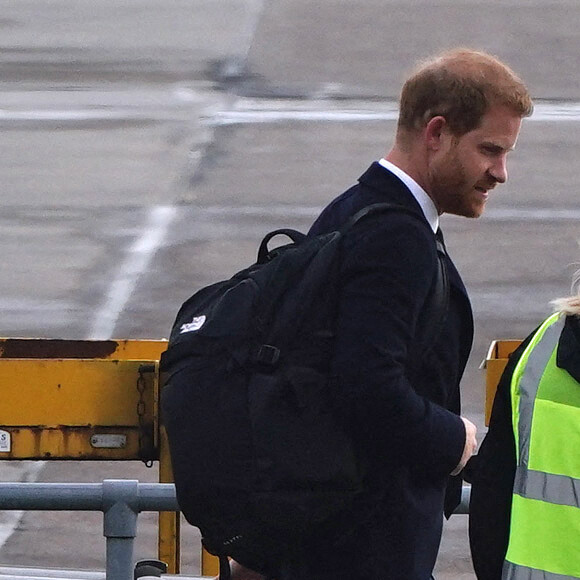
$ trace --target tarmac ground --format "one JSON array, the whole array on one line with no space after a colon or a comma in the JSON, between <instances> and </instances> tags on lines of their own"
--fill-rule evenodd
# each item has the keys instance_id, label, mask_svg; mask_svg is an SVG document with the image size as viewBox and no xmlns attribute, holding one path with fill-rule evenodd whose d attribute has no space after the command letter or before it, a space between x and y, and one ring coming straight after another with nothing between
<instances>
[{"instance_id":1,"label":"tarmac ground","mask_svg":"<svg viewBox=\"0 0 580 580\"><path fill-rule=\"evenodd\" d=\"M537 102L536 113L526 120L510 165L510 180L492 195L485 216L477 221L443 216L447 247L463 276L473 303L476 325L475 343L463 384L463 411L483 432L484 371L478 368L492 339L525 337L550 310L549 300L567 294L579 260L577 168L580 112L576 71L580 52L580 4L570 0L504 0L492 3L475 0L324 0L314 3L303 0L67 0L0 0L0 122L2 193L0 197L0 336L109 339L166 337L178 307L197 288L230 275L253 260L263 234L282 225L306 230L322 206L349 186L390 147L396 120L396 103L401 82L416 61L442 49L463 45L487 50L506 60L527 82ZM0 513L0 565L103 569L104 543L100 513ZM92 482L114 477L157 481L157 471L136 463L2 462L0 480ZM438 580L473 580L467 537L467 516L455 515L447 522L435 575ZM155 556L156 517L141 516L136 559ZM197 534L191 529L185 534L183 572L197 574L199 551Z\"/></svg>"}]
</instances>

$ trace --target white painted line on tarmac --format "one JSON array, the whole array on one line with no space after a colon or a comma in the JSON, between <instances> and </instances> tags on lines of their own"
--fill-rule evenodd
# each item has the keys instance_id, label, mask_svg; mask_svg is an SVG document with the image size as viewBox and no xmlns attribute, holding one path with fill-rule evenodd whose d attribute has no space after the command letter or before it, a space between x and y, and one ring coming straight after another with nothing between
<instances>
[{"instance_id":1,"label":"white painted line on tarmac","mask_svg":"<svg viewBox=\"0 0 580 580\"><path fill-rule=\"evenodd\" d=\"M0 109L0 121L17 121L72 122L98 120L126 120L139 119L144 117L144 113L119 108L114 110L106 109L89 109L67 110L26 110L16 111Z\"/></svg>"},{"instance_id":2,"label":"white painted line on tarmac","mask_svg":"<svg viewBox=\"0 0 580 580\"><path fill-rule=\"evenodd\" d=\"M95 571L48 568L28 567L20 567L0 566L0 578L3 580L106 580L106 572L96 570ZM207 580L208 577L197 576L164 574L161 577L166 580L171 578L175 580ZM144 578L153 579L152 575Z\"/></svg>"},{"instance_id":3,"label":"white painted line on tarmac","mask_svg":"<svg viewBox=\"0 0 580 580\"><path fill-rule=\"evenodd\" d=\"M336 110L329 109L307 110L302 109L292 110L234 110L219 112L206 119L207 124L218 126L242 124L275 123L293 121L320 122L342 122L395 121L398 117L398 111L388 111L352 110L348 109Z\"/></svg>"},{"instance_id":4,"label":"white painted line on tarmac","mask_svg":"<svg viewBox=\"0 0 580 580\"><path fill-rule=\"evenodd\" d=\"M168 229L177 213L176 208L171 206L156 206L151 209L141 235L128 250L126 259L122 262L101 306L97 311L88 338L104 340L111 339L120 315L131 296L140 277L147 269L154 255L164 241Z\"/></svg>"},{"instance_id":5,"label":"white painted line on tarmac","mask_svg":"<svg viewBox=\"0 0 580 580\"><path fill-rule=\"evenodd\" d=\"M580 220L580 210L572 208L491 208L485 211L482 218L494 221L515 221L519 220L526 221L576 221Z\"/></svg>"},{"instance_id":6,"label":"white painted line on tarmac","mask_svg":"<svg viewBox=\"0 0 580 580\"><path fill-rule=\"evenodd\" d=\"M321 212L323 206L268 205L270 206L211 206L196 208L196 215L199 219L222 217L226 219L231 219L237 216L258 217L304 218L313 219ZM513 208L492 208L486 209L481 219L488 221L580 221L580 209L574 208L548 208L526 207L515 207ZM453 218L456 216L448 216Z\"/></svg>"},{"instance_id":7,"label":"white painted line on tarmac","mask_svg":"<svg viewBox=\"0 0 580 580\"><path fill-rule=\"evenodd\" d=\"M253 0L249 9L249 16L245 35L246 41L244 46L241 52L238 52L242 58L244 62L246 62L255 37L256 33L265 5L265 0Z\"/></svg>"},{"instance_id":8,"label":"white painted line on tarmac","mask_svg":"<svg viewBox=\"0 0 580 580\"><path fill-rule=\"evenodd\" d=\"M205 122L211 125L220 126L242 124L272 123L294 121L327 122L358 122L381 121L396 121L398 117L397 103L393 101L380 101L374 102L354 101L355 106L345 107L343 101L305 100L245 99L239 98L232 109L218 112L206 118ZM545 102L536 103L533 115L525 121L558 121L575 122L580 121L580 102Z\"/></svg>"},{"instance_id":9,"label":"white painted line on tarmac","mask_svg":"<svg viewBox=\"0 0 580 580\"><path fill-rule=\"evenodd\" d=\"M289 122L295 121L306 122L351 122L396 121L398 117L397 101L384 101L305 99L277 99L237 98L230 109L218 111L209 109L200 115L202 122L211 126ZM128 106L124 96L124 104L120 106L109 104L102 106L95 105L90 108L75 108L57 109L45 108L21 110L9 109L0 109L0 123L20 122L53 123L76 123L86 121L159 121L179 118L190 114L189 110L183 110L183 103L190 100L196 92L184 87L182 90L174 89L173 98L153 106ZM543 101L535 105L534 114L524 122L580 122L580 102L555 102Z\"/></svg>"},{"instance_id":10,"label":"white painted line on tarmac","mask_svg":"<svg viewBox=\"0 0 580 580\"><path fill-rule=\"evenodd\" d=\"M49 579L60 580L106 580L106 573L99 571L75 570L65 569L29 567L20 567L0 566L0 578L3 580L45 580ZM184 580L181 576L179 580Z\"/></svg>"},{"instance_id":11,"label":"white painted line on tarmac","mask_svg":"<svg viewBox=\"0 0 580 580\"><path fill-rule=\"evenodd\" d=\"M294 218L298 217L313 218L324 208L321 206L271 205L266 206L210 206L195 208L195 214L204 221L206 216L209 218L222 217L229 219L236 216L259 217L290 217Z\"/></svg>"},{"instance_id":12,"label":"white painted line on tarmac","mask_svg":"<svg viewBox=\"0 0 580 580\"><path fill-rule=\"evenodd\" d=\"M0 549L12 534L20 522L25 512L21 510L7 510L2 512L2 520L0 523ZM23 462L24 466L20 475L20 481L25 482L35 482L46 462L42 461L27 461Z\"/></svg>"}]
</instances>

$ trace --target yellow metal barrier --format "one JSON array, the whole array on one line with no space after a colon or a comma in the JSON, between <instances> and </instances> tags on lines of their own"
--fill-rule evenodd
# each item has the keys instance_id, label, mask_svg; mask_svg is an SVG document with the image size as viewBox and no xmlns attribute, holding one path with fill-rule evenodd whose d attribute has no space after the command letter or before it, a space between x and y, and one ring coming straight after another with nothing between
<instances>
[{"instance_id":1,"label":"yellow metal barrier","mask_svg":"<svg viewBox=\"0 0 580 580\"><path fill-rule=\"evenodd\" d=\"M2 387L3 403L0 409L0 428L4 433L4 445L0 450L0 459L93 459L116 460L140 459L146 461L159 459L158 448L159 427L157 403L159 396L158 363L161 353L166 349L166 341L77 341L38 339L1 339L0 344L0 383Z\"/></svg>"},{"instance_id":2,"label":"yellow metal barrier","mask_svg":"<svg viewBox=\"0 0 580 580\"><path fill-rule=\"evenodd\" d=\"M105 460L156 459L156 442L158 427L153 403L157 396L158 385L153 373L142 374L140 380L148 383L140 393L136 385L144 362L131 360L68 359L13 359L1 358L0 363L0 379L3 401L0 411L0 425L11 434L11 449L2 453L0 459L101 459Z\"/></svg>"},{"instance_id":3,"label":"yellow metal barrier","mask_svg":"<svg viewBox=\"0 0 580 580\"><path fill-rule=\"evenodd\" d=\"M489 421L492 407L498 383L510 356L521 343L521 340L509 339L511 340L496 340L492 342L482 366L486 369L485 417L485 424L489 426Z\"/></svg>"},{"instance_id":4,"label":"yellow metal barrier","mask_svg":"<svg viewBox=\"0 0 580 580\"><path fill-rule=\"evenodd\" d=\"M164 340L122 340L94 341L0 338L0 378L3 400L0 410L0 460L86 459L159 461L159 482L173 482L167 443L159 419L159 360L168 343ZM180 573L180 513L162 512L159 516L159 558L167 563L169 573Z\"/></svg>"}]
</instances>

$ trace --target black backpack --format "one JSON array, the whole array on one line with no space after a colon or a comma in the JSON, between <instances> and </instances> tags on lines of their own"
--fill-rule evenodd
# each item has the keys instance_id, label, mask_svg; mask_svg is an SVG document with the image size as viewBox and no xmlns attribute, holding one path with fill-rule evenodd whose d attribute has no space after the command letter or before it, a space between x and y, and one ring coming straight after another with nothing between
<instances>
[{"instance_id":1,"label":"black backpack","mask_svg":"<svg viewBox=\"0 0 580 580\"><path fill-rule=\"evenodd\" d=\"M220 558L220 578L229 578L227 556L265 575L275 575L277 563L294 545L344 513L363 491L363 468L352 443L333 412L333 381L328 372L332 354L333 320L340 245L344 233L365 217L388 211L406 212L425 222L417 212L392 204L382 203L366 207L351 218L340 230L311 237L289 229L271 231L260 244L256 263L225 280L199 290L181 306L171 332L167 350L160 358L164 385L161 392L162 416L168 437L179 506L187 521L201 530L203 547ZM448 291L442 246L438 246L439 270L433 285L426 321L429 340L435 338L447 314ZM269 251L269 241L278 234L288 235L293 242Z\"/></svg>"}]
</instances>

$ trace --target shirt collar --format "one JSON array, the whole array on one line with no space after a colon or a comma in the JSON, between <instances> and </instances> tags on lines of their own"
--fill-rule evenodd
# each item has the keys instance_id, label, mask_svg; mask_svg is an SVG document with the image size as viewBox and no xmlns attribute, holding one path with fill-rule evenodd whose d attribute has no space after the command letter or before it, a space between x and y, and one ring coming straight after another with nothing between
<instances>
[{"instance_id":1,"label":"shirt collar","mask_svg":"<svg viewBox=\"0 0 580 580\"><path fill-rule=\"evenodd\" d=\"M439 226L439 216L435 204L422 187L412 178L405 172L395 165L384 158L379 160L379 164L391 172L405 184L412 194L420 206L423 212L425 217L435 234Z\"/></svg>"}]
</instances>

